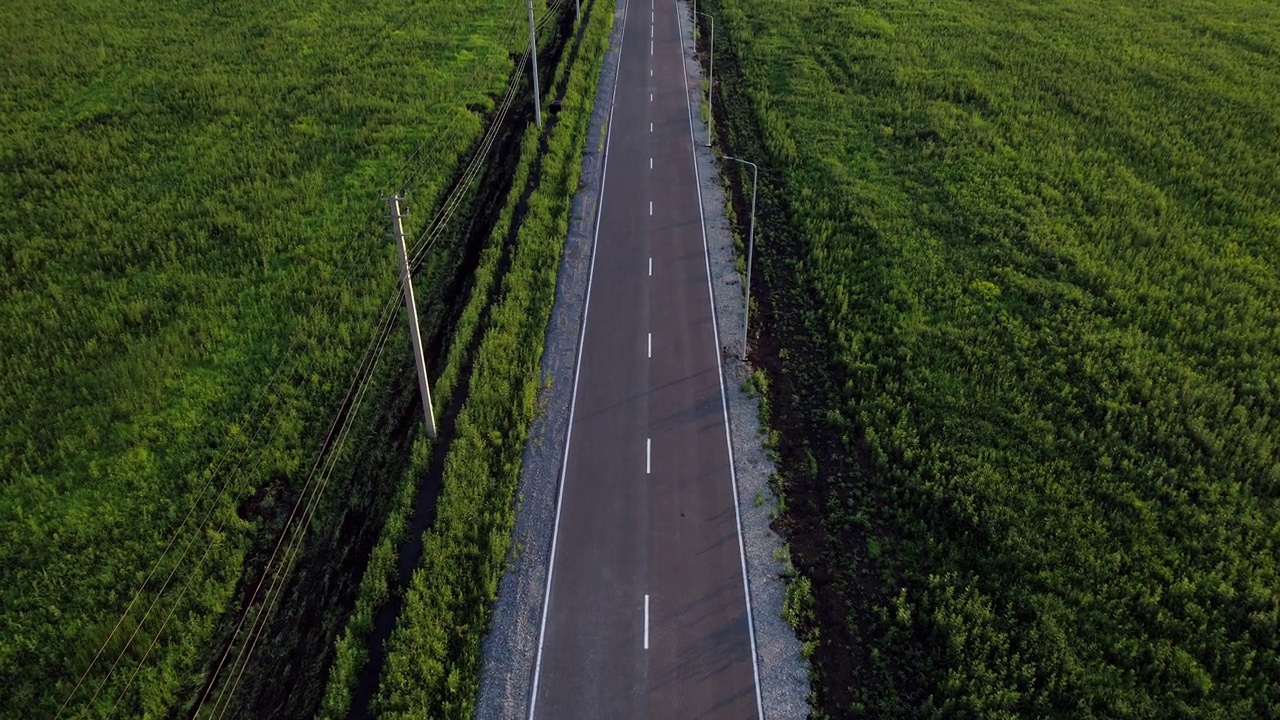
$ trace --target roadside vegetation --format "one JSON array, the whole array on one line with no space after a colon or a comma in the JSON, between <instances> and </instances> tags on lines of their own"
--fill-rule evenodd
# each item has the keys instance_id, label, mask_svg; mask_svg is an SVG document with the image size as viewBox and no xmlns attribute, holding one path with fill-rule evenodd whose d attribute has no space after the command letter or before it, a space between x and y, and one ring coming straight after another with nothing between
<instances>
[{"instance_id":1,"label":"roadside vegetation","mask_svg":"<svg viewBox=\"0 0 1280 720\"><path fill-rule=\"evenodd\" d=\"M1280 697L1280 98L1280 8L1265 3L1225 2L858 2L703 0L698 6L716 17L717 133L726 150L761 164L756 273L764 327L753 339L752 360L767 371L770 421L777 431L785 509L781 517L802 585L788 594L788 616L804 629L816 676L815 712L826 717L1278 717Z\"/></svg>"},{"instance_id":2,"label":"roadside vegetation","mask_svg":"<svg viewBox=\"0 0 1280 720\"><path fill-rule=\"evenodd\" d=\"M410 527L415 509L414 496L419 493L423 477L431 471L431 460L436 450L447 451L448 447L422 437L418 439L409 466L397 481L398 493L387 513L387 521L365 571L355 608L337 642L336 662L329 675L321 718L346 718L359 675L369 660L369 643L379 609L392 600L397 589L399 556L413 531ZM473 283L464 309L454 329L443 370L431 389L443 423L453 423L444 417L453 411L465 388L461 383L480 335L483 318L492 306L497 294L496 283L504 271L503 262L508 249L504 240L512 219L513 208L507 206L496 220L471 277ZM529 161L537 149L537 132L535 126L516 133L524 140L511 187L523 187L528 180ZM532 125L531 117L521 116L521 121ZM433 489L438 497L438 480Z\"/></svg>"},{"instance_id":3,"label":"roadside vegetation","mask_svg":"<svg viewBox=\"0 0 1280 720\"><path fill-rule=\"evenodd\" d=\"M561 25L547 24L538 41L556 45L555 64L540 52L546 130L534 126L529 102L502 162L511 164L509 171L497 170L508 187L503 204L484 204L492 226L471 276L471 290L458 318L434 391L444 411L440 441L423 443L400 482L402 490L388 513L388 521L367 569L354 610L339 640L320 717L335 718L367 713L384 676L399 676L402 688L382 691L380 707L408 704L432 715L473 707L478 686L479 650L501 567L493 565L505 557L515 510L514 486L532 406L501 410L499 423L484 429L485 440L477 440L476 407L516 403L525 389L520 373L537 374L541 343L527 339L545 328L554 294L558 255L567 228L548 227L546 197L563 190L566 209L576 187L582 152L565 134L586 127L592 107L594 85L583 101L581 85L597 77L613 14L604 2L583 4L584 23L575 25L571 5L560 3ZM413 670L422 688L405 686L404 653L386 654L372 666L370 649L378 613L389 615L392 625L412 624L415 635L438 639L457 632L455 613L473 621L455 643L435 642L413 661L435 671ZM425 474L444 500L433 515L441 519L424 530L410 528L414 495ZM433 591L475 603L425 615L421 576L433 572ZM478 538L474 518L482 510L500 537ZM557 261L531 272L531 265L555 251ZM422 569L405 578L405 561L421 562ZM551 114L547 103L561 98L562 108ZM461 469L451 466L461 458L472 464ZM405 547L417 543L416 555L406 556ZM440 689L448 666L448 693ZM524 85L517 96L523 101L530 90ZM565 174L572 166L573 182L566 185ZM517 73L528 73L523 64L517 64ZM561 213L558 200L549 211ZM523 309L513 316L513 302ZM537 244L528 238L539 231Z\"/></svg>"},{"instance_id":4,"label":"roadside vegetation","mask_svg":"<svg viewBox=\"0 0 1280 720\"><path fill-rule=\"evenodd\" d=\"M0 717L55 716L65 699L67 713L163 716L189 708L199 694L214 644L228 632L244 573L280 528L398 278L380 197L401 189L418 201L407 229L417 238L513 71L524 10L489 0L382 7L350 0L321 6L278 0L241 6L73 1L8 7L0 36L0 243L0 570ZM429 452L411 418L415 383L404 351L392 343L396 361L375 373L372 405L356 417L352 446L314 523L323 548L340 548L345 575L292 590L336 597L320 616L285 614L294 634L324 638L303 661L323 669L386 509L403 501L401 478ZM418 285L425 333L447 334L457 313L439 295L468 284ZM451 278L466 267L463 232L447 235L421 267L422 279ZM337 561L312 547L300 565Z\"/></svg>"},{"instance_id":5,"label":"roadside vegetation","mask_svg":"<svg viewBox=\"0 0 1280 720\"><path fill-rule=\"evenodd\" d=\"M568 232L571 203L577 190L600 69L615 14L611 0L590 0L582 4L583 18L552 83L551 95L562 102L542 132L533 127L526 133L520 166L492 242L508 246L507 269L472 363L467 397L456 420L456 434L445 460L437 524L423 537L426 548L405 597L403 609L387 646L387 660L376 701L377 717L430 717L466 719L473 716L479 685L480 651L490 612L507 559L517 503L515 493L527 431L536 409L544 337L554 300L562 247Z\"/></svg>"}]
</instances>

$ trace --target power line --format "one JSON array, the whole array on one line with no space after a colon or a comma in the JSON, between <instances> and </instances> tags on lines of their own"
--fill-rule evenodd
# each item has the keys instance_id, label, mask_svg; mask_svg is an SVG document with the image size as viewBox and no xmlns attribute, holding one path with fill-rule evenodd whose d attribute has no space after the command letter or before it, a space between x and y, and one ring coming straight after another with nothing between
<instances>
[{"instance_id":1,"label":"power line","mask_svg":"<svg viewBox=\"0 0 1280 720\"><path fill-rule=\"evenodd\" d=\"M511 46L520 34L524 22L520 13L516 12L512 16L504 32L504 41L499 45L506 46ZM537 22L537 26L540 30L560 8L564 0L556 0L543 14ZM410 184L415 181L423 168L427 167L429 163L420 163L410 177L400 184L398 194L404 195L408 192ZM522 78L524 64L520 64L521 71L513 73L512 82L518 85ZM473 74L470 84L474 85L482 72L482 67ZM410 157L411 161L426 144L425 139ZM449 133L461 123L461 116L449 126ZM523 55L521 63L528 62L527 50ZM438 139L435 145L436 150L443 144L443 140ZM407 160L401 171L409 164Z\"/></svg>"},{"instance_id":2,"label":"power line","mask_svg":"<svg viewBox=\"0 0 1280 720\"><path fill-rule=\"evenodd\" d=\"M234 450L234 445L230 445L224 452L202 486L190 509L133 597L106 640L102 643L94 657L60 707L58 712L60 716L77 693L136 604L190 520L223 464ZM459 205L462 194L474 178L479 163L490 149L496 136L496 130L505 120L515 90L528 57L527 53L518 64L518 68L513 75L517 78L509 86L506 100L486 135L481 147L477 152L464 175L464 179L450 193L432 225L436 227L435 233L426 244L417 250L415 263L420 263L424 255L439 236ZM198 533L187 542L181 554L132 633L129 639L96 689L86 708L91 707L99 694L109 681L118 665L172 581L199 535ZM200 525L202 530L208 529L208 520L245 460L254 448L254 444L271 414L281 401L277 395L259 422L252 436L243 443L243 450L236 464L228 474L208 507ZM195 577L209 555L209 547L191 572L140 662L134 670L117 700L117 704L124 695L149 655ZM389 313L385 304L377 333L377 348L370 363L367 367L370 374L380 358L381 348L385 345L395 313ZM269 377L264 397L281 377L281 370L298 351L307 338L304 331L282 355L279 363ZM557 0L538 22L539 27L545 24L564 1ZM315 356L296 356L290 375L301 366L303 358L309 358L308 367L314 366ZM338 296L329 298L323 309L323 314L329 314L339 301ZM360 388L358 393L361 398L369 376L360 379L358 374L352 385L359 383ZM518 13L514 15L509 35L513 36L519 27ZM244 418L249 421L259 411L261 396L251 411ZM402 169L425 147L425 140L406 161ZM447 135L460 125L460 119L456 119L446 130ZM437 135L438 140L433 150L438 150L444 140ZM348 408L348 417L353 417L358 407ZM332 435L333 424L326 437L325 444L329 442ZM484 71L482 67L472 74L474 78ZM393 305L396 297L393 293L387 304ZM412 180L420 175L420 170L413 173ZM359 240L360 233L353 239L353 244ZM320 452L323 458L325 445L322 445ZM273 440L278 434L278 428L272 435ZM350 426L344 423L344 429Z\"/></svg>"},{"instance_id":3,"label":"power line","mask_svg":"<svg viewBox=\"0 0 1280 720\"><path fill-rule=\"evenodd\" d=\"M245 605L245 609L212 676L207 683L206 689L195 711L196 716L206 703L250 613L268 577L286 537L292 528L297 536L293 521L299 509L307 498L317 474L317 470L325 465L332 466L340 449L340 445L353 421L386 342L390 335L390 323L388 323L366 355L365 359L349 387L341 408L331 424L324 441L318 451L303 488L293 506L270 556L265 563L262 575ZM336 429L340 441L331 444ZM239 663L242 654L238 653L233 667ZM214 707L216 711L222 696L221 692ZM261 614L261 608L254 622L255 627ZM317 502L320 493L316 492Z\"/></svg>"},{"instance_id":4,"label":"power line","mask_svg":"<svg viewBox=\"0 0 1280 720\"><path fill-rule=\"evenodd\" d=\"M220 717L226 712L278 602L285 583L296 561L304 536L330 477L358 407L354 407L348 414L322 470L317 489L309 501L302 520L296 528L286 550L281 570L272 577L262 604L249 629L249 636L230 667L236 677L219 692L212 709ZM446 203L447 210L433 221L436 233L417 253L417 263L439 236L475 176L475 170L488 152L510 108L526 60L522 57L501 108L490 125L489 131L460 182L455 186ZM269 574L280 546L289 530L287 522L276 547L246 608L195 712L197 716L204 707L231 650ZM291 514L290 522L299 505L306 500L311 484L310 476ZM380 357L390 327L379 340L374 362ZM356 405L360 404L368 384L362 380L357 395ZM548 13L559 9L565 0L559 0Z\"/></svg>"},{"instance_id":5,"label":"power line","mask_svg":"<svg viewBox=\"0 0 1280 720\"><path fill-rule=\"evenodd\" d=\"M513 12L502 32L501 40L496 44L500 47L505 48L511 47L513 39L518 36L521 25L521 13ZM435 134L435 141L432 147L431 158L437 155L440 148L445 145L445 138L452 138L454 131L460 128L465 115L458 115L443 132ZM398 194L405 194L413 182L417 180L423 168L430 166L430 162L420 162L408 178L399 183ZM429 139L424 138L394 174L400 177L427 145ZM484 74L485 65L481 62L470 76L464 87L473 87L477 85L480 77Z\"/></svg>"},{"instance_id":6,"label":"power line","mask_svg":"<svg viewBox=\"0 0 1280 720\"><path fill-rule=\"evenodd\" d=\"M322 470L318 489L314 493L302 520L297 527L291 546L287 549L282 569L276 576L255 619L256 630L251 628L250 636L252 640L246 642L247 648L237 662L240 668L231 684L219 693L219 703L223 694L227 695L227 703L217 717L221 718L228 708L245 671L274 611L275 606L282 594L287 580L297 560L303 541L336 465L339 454L354 423L354 412L341 430L333 451L329 454L327 467ZM366 382L361 388L355 403L358 408L370 383ZM383 343L378 349L377 354L379 358L385 346L385 337Z\"/></svg>"},{"instance_id":7,"label":"power line","mask_svg":"<svg viewBox=\"0 0 1280 720\"><path fill-rule=\"evenodd\" d=\"M233 442L221 454L213 470L208 473L205 481L190 508L166 545L160 556L152 566L142 584L132 597L125 611L117 621L107 639L102 643L94 657L60 707L56 716L61 715L80 688L132 610L165 558L171 550L198 507L201 500L222 466L235 449ZM260 432L266 421L266 417L274 410L279 401L278 396L267 409L267 413L259 423L252 437L245 442L244 451L228 478L232 477L249 452L250 445ZM268 395L276 380L277 375L287 361L287 357L281 359L270 379L262 397L255 401L255 407L244 416L249 421L258 411L262 398ZM121 651L121 657L128 647L126 642L125 649ZM102 689L100 684L95 694ZM115 662L119 663L119 656Z\"/></svg>"},{"instance_id":8,"label":"power line","mask_svg":"<svg viewBox=\"0 0 1280 720\"><path fill-rule=\"evenodd\" d=\"M499 130L511 108L519 85L518 79L527 61L523 57L516 67L515 75L517 80L509 84L507 93L499 111L460 179L432 221L414 243L417 247L413 252L411 267L415 268L419 265L434 242L443 232L453 215L461 204L466 192L482 167L484 160L496 139Z\"/></svg>"},{"instance_id":9,"label":"power line","mask_svg":"<svg viewBox=\"0 0 1280 720\"><path fill-rule=\"evenodd\" d=\"M464 189L469 186L482 165L484 159L496 138L497 132L509 111L518 88L523 79L524 66L530 61L530 55L527 51L516 66L502 103L481 144L477 149L463 174L432 220L415 242L415 246L430 236L425 245L421 245L414 250L414 259L410 267L417 268L426 252L442 232L461 202ZM541 28L561 9L565 0L555 0L537 22L537 27Z\"/></svg>"},{"instance_id":10,"label":"power line","mask_svg":"<svg viewBox=\"0 0 1280 720\"><path fill-rule=\"evenodd\" d=\"M222 466L236 448L232 443L221 455L214 468L209 474L188 511L128 604L111 631L58 709L58 717L64 712L122 626L181 535ZM110 678L115 668L130 646L133 640L181 563L181 557L154 599L110 669L101 681L89 702L90 706ZM279 364L269 377L264 396L268 393L280 376L280 371L289 360L302 346L304 338L300 337L282 354ZM245 415L242 425L252 421L260 408L261 396L255 403L255 407ZM248 455L257 436L257 432L245 443L241 461ZM229 484L239 466L225 478L214 503ZM326 315L332 310L339 300L335 297L331 297L324 309ZM268 410L268 414L275 408L279 401L277 396ZM265 415L257 427L259 432L267 419ZM303 356L298 356L294 369L300 364ZM359 233L350 244L354 244L363 233Z\"/></svg>"}]
</instances>

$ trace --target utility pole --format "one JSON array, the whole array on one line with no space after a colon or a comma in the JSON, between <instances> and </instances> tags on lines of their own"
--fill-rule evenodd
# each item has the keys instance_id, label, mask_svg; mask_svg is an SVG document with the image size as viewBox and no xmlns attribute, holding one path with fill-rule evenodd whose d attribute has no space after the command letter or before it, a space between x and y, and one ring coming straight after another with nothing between
<instances>
[{"instance_id":1,"label":"utility pole","mask_svg":"<svg viewBox=\"0 0 1280 720\"><path fill-rule=\"evenodd\" d=\"M731 160L753 167L753 188L750 221L746 282L745 288L746 294L746 300L744 308L744 327L743 356L744 362L747 356L749 317L751 281L751 273L753 260L754 232L758 175L758 168L755 163L734 157L724 156L726 160Z\"/></svg>"},{"instance_id":2,"label":"utility pole","mask_svg":"<svg viewBox=\"0 0 1280 720\"><path fill-rule=\"evenodd\" d=\"M709 71L708 90L708 147L712 145L714 136L713 133L714 111L713 107L714 85L714 17L707 15L710 25Z\"/></svg>"},{"instance_id":3,"label":"utility pole","mask_svg":"<svg viewBox=\"0 0 1280 720\"><path fill-rule=\"evenodd\" d=\"M711 147L713 143L713 114L714 70L714 17L704 12L699 12L695 10L695 32L696 30L696 16L701 15L709 19L710 27L710 35L708 93L707 95L708 103L708 147Z\"/></svg>"},{"instance_id":4,"label":"utility pole","mask_svg":"<svg viewBox=\"0 0 1280 720\"><path fill-rule=\"evenodd\" d=\"M423 353L409 265L409 261L402 224L403 216L400 209L401 198L398 194L387 198L391 208L391 219L400 259L403 291L409 322L413 356L417 372L419 388L425 416L428 436L433 439L437 437L433 408Z\"/></svg>"},{"instance_id":5,"label":"utility pole","mask_svg":"<svg viewBox=\"0 0 1280 720\"><path fill-rule=\"evenodd\" d=\"M542 121L540 107L540 96L538 82L538 75L536 58L537 52L535 29L535 19L533 5L533 0L528 0L529 30L530 28L530 52L532 68L532 80L536 122L538 127L542 128Z\"/></svg>"},{"instance_id":6,"label":"utility pole","mask_svg":"<svg viewBox=\"0 0 1280 720\"><path fill-rule=\"evenodd\" d=\"M580 4L581 0L575 0L576 17L579 22L581 21L581 9Z\"/></svg>"}]
</instances>

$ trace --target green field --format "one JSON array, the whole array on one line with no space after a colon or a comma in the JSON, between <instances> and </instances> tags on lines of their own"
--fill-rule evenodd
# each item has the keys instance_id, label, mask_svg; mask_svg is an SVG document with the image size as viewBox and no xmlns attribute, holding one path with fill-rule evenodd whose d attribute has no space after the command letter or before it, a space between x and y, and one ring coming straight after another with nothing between
<instances>
[{"instance_id":1,"label":"green field","mask_svg":"<svg viewBox=\"0 0 1280 720\"><path fill-rule=\"evenodd\" d=\"M47 4L10 3L0 30L0 355L0 553L0 717L52 716L69 696L68 712L161 716L194 702L245 564L306 476L354 369L397 282L381 196L403 188L414 202L409 231L416 238L513 70L510 52L522 48L523 8L491 0L382 5L352 0L321 4L297 0L220 4L67 0ZM74 696L71 691L105 642L103 654ZM176 548L150 573L172 538ZM381 427L367 418L356 433ZM420 305L440 304L428 291ZM394 384L386 370L381 393ZM158 597L148 621L138 620ZM337 526L320 534L340 539Z\"/></svg>"},{"instance_id":2,"label":"green field","mask_svg":"<svg viewBox=\"0 0 1280 720\"><path fill-rule=\"evenodd\" d=\"M817 709L828 717L1275 718L1280 714L1280 95L1280 5L1240 0L1090 1L855 2L704 0L699 6L716 17L717 126L727 151L761 163L762 211L756 270L764 325L752 358L766 368L792 555L813 591L789 607L813 647Z\"/></svg>"}]
</instances>

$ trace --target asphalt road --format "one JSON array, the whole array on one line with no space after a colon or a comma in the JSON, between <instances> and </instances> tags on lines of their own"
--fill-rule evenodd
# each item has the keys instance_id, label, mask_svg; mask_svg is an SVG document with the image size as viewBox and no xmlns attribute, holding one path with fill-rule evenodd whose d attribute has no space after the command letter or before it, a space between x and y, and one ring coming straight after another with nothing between
<instances>
[{"instance_id":1,"label":"asphalt road","mask_svg":"<svg viewBox=\"0 0 1280 720\"><path fill-rule=\"evenodd\" d=\"M723 390L693 149L679 21L674 0L629 0L605 161L605 175L553 545L547 598L531 700L531 717L548 720L656 718L758 718L759 700Z\"/></svg>"}]
</instances>

